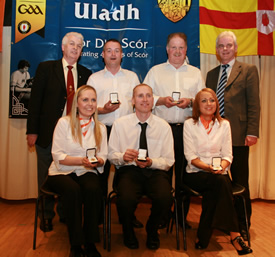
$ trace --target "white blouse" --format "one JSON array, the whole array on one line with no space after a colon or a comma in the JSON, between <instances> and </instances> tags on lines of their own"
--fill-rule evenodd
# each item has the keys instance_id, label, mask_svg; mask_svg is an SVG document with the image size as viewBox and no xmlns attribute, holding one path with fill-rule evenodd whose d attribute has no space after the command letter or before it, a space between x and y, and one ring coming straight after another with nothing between
<instances>
[{"instance_id":1,"label":"white blouse","mask_svg":"<svg viewBox=\"0 0 275 257\"><path fill-rule=\"evenodd\" d=\"M67 155L77 157L86 157L86 150L89 148L95 148L96 146L94 135L94 121L92 120L90 127L87 132L85 136L82 135L82 146L77 142L73 139L71 131L70 120L71 119L67 116L60 118L55 128L53 136L53 140L52 151L53 161L49 169L49 175L65 175L74 172L77 176L81 176L87 172L92 172L96 173L96 170L91 169L84 166L77 166L63 165L59 163L60 160L64 160ZM100 147L101 148L96 150L96 155L104 160L104 164L106 160L108 152L107 141L107 134L105 125L101 124L100 126L102 135L102 139ZM99 173L103 173L103 166L97 168Z\"/></svg>"},{"instance_id":2,"label":"white blouse","mask_svg":"<svg viewBox=\"0 0 275 257\"><path fill-rule=\"evenodd\" d=\"M206 130L200 120L195 124L192 118L189 119L184 122L184 130L183 134L184 138L184 153L188 163L186 170L187 173L193 173L202 170L191 164L191 161L198 158L205 163L209 165L212 163L212 157L219 157L232 163L233 156L232 155L232 144L230 123L224 119L219 123L217 119L215 122L210 133L208 135ZM230 168L228 166L226 170Z\"/></svg>"}]
</instances>

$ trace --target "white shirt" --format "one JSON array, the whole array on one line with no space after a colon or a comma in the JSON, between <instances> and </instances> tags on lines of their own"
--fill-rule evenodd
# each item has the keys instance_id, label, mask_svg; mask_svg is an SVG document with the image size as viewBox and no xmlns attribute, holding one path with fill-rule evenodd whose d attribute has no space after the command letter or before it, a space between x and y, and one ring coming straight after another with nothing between
<instances>
[{"instance_id":1,"label":"white shirt","mask_svg":"<svg viewBox=\"0 0 275 257\"><path fill-rule=\"evenodd\" d=\"M30 75L29 72L23 72L23 73L19 70L17 70L13 72L11 76L11 86L16 86L21 88L25 88L24 87L28 79L30 79Z\"/></svg>"},{"instance_id":2,"label":"white shirt","mask_svg":"<svg viewBox=\"0 0 275 257\"><path fill-rule=\"evenodd\" d=\"M64 160L67 155L77 157L86 157L86 149L96 147L94 135L94 121L92 121L90 126L85 136L82 135L82 146L72 138L71 128L70 123L70 118L67 116L64 117L60 118L55 128L53 136L52 152L53 160L49 169L49 175L64 175L69 174L74 172L77 176L81 176L87 172L92 172L96 173L96 171L82 166L75 166L63 165L59 163L60 160ZM104 164L107 157L108 150L107 143L107 134L105 125L101 124L102 141L99 149L96 150L96 155L104 160ZM103 173L103 166L97 168L99 173Z\"/></svg>"},{"instance_id":3,"label":"white shirt","mask_svg":"<svg viewBox=\"0 0 275 257\"><path fill-rule=\"evenodd\" d=\"M173 139L171 128L167 122L152 114L147 120L148 126L147 124L146 134L148 153L148 157L152 160L152 164L149 169L156 169L168 171L170 167L174 164L174 160ZM133 149L138 150L139 146L139 142L141 127L138 123L140 122L135 113L122 117L114 122L109 140L109 150L108 157L109 161L118 167L126 165L136 165L135 162L124 163L123 156L127 149Z\"/></svg>"},{"instance_id":4,"label":"white shirt","mask_svg":"<svg viewBox=\"0 0 275 257\"><path fill-rule=\"evenodd\" d=\"M216 120L214 124L210 133L208 135L206 130L200 120L195 124L194 123L192 118L189 119L184 122L184 130L183 134L184 138L184 153L187 160L188 164L186 168L186 172L189 173L197 172L201 170L191 164L191 161L198 158L205 163L209 165L212 163L212 157L221 157L231 163L233 158L232 153L232 147L231 130L229 122L226 120L224 120L220 123ZM226 170L230 167L228 166Z\"/></svg>"},{"instance_id":5,"label":"white shirt","mask_svg":"<svg viewBox=\"0 0 275 257\"><path fill-rule=\"evenodd\" d=\"M153 89L154 97L154 103L155 105L159 97L172 96L173 91L181 93L181 98L195 98L196 94L203 88L205 87L205 84L199 69L193 66L189 65L185 61L183 65L177 69L167 61L167 62L155 66L150 69L145 78L144 83L149 85ZM187 108L183 109L176 106L169 108L163 105L154 107L154 114L164 119L169 123L183 123L187 117L192 116L192 108Z\"/></svg>"},{"instance_id":6,"label":"white shirt","mask_svg":"<svg viewBox=\"0 0 275 257\"><path fill-rule=\"evenodd\" d=\"M132 100L133 88L140 83L136 73L122 68L114 75L109 71L105 67L104 69L93 74L89 78L86 84L92 86L96 89L97 95L97 103L98 107L103 107L110 99L110 93L118 93L118 98L121 103L119 108L113 112L105 114L99 114L98 118L104 125L112 126L113 122L120 117L129 114L133 112Z\"/></svg>"},{"instance_id":7,"label":"white shirt","mask_svg":"<svg viewBox=\"0 0 275 257\"><path fill-rule=\"evenodd\" d=\"M229 79L231 72L233 66L235 62L235 58L228 63L227 64L229 65L226 70L227 76L227 80ZM218 86L222 73L223 68L222 67L223 64L221 64L220 67L219 77L217 85Z\"/></svg>"}]
</instances>

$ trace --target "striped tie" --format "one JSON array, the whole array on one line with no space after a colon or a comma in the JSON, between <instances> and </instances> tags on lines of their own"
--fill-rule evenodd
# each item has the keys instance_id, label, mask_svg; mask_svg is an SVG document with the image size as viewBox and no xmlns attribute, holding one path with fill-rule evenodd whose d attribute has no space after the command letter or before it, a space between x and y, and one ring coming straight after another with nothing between
<instances>
[{"instance_id":1,"label":"striped tie","mask_svg":"<svg viewBox=\"0 0 275 257\"><path fill-rule=\"evenodd\" d=\"M220 110L220 115L223 116L224 116L224 93L225 87L227 83L227 74L226 70L229 66L229 64L224 64L226 65L222 65L223 71L222 69L222 74L219 82L216 94L218 99Z\"/></svg>"}]
</instances>

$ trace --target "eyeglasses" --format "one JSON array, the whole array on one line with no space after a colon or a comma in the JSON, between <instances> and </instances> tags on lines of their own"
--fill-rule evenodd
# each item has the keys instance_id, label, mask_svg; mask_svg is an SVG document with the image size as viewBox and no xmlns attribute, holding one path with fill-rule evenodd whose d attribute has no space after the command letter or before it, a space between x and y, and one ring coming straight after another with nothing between
<instances>
[{"instance_id":1,"label":"eyeglasses","mask_svg":"<svg viewBox=\"0 0 275 257\"><path fill-rule=\"evenodd\" d=\"M221 50L225 49L223 48L230 49L233 47L233 44L226 44L228 45L219 44L218 47L220 50Z\"/></svg>"}]
</instances>

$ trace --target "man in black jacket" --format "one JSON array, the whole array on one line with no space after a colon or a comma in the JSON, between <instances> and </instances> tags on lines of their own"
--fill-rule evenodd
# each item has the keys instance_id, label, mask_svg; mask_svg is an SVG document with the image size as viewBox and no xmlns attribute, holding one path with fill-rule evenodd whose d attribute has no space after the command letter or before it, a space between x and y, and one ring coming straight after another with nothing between
<instances>
[{"instance_id":1,"label":"man in black jacket","mask_svg":"<svg viewBox=\"0 0 275 257\"><path fill-rule=\"evenodd\" d=\"M67 113L67 77L69 69L68 66L72 66L70 68L72 72L74 84L74 90L87 82L88 79L92 72L83 66L78 64L77 62L81 54L83 45L83 37L81 34L74 32L70 32L65 35L62 41L62 46L63 58L59 60L48 61L40 63L37 69L31 94L29 105L29 113L27 123L27 141L29 148L35 145L37 154L38 182L38 189L40 188L48 173L48 169L52 161L51 149L53 132L56 124L59 118ZM52 219L55 214L53 209L54 207L54 198L45 199L45 210L44 208L46 222L44 228L40 223L40 229L44 231L52 231ZM58 208L58 212L61 220L64 219Z\"/></svg>"}]
</instances>

